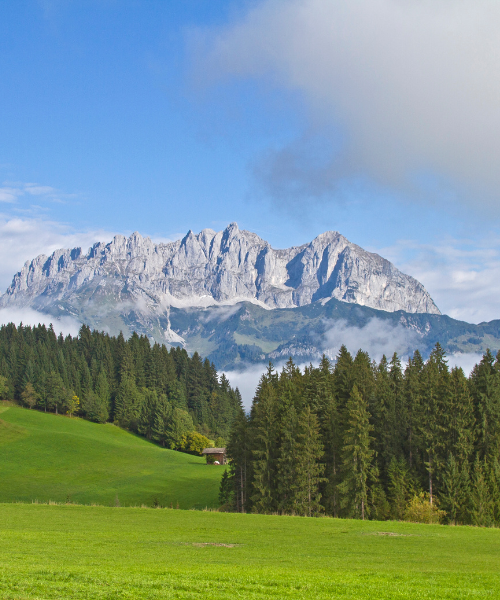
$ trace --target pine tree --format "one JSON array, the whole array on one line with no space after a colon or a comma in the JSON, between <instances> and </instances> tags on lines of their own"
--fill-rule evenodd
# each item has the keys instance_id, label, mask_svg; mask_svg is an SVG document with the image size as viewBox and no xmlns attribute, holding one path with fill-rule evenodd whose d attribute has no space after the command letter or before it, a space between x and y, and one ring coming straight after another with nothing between
<instances>
[{"instance_id":1,"label":"pine tree","mask_svg":"<svg viewBox=\"0 0 500 600\"><path fill-rule=\"evenodd\" d=\"M447 447L448 453L452 453L456 457L459 464L462 465L470 461L473 452L474 444L474 435L476 426L472 399L469 390L468 382L461 368L452 368L450 381L451 387L451 403L447 411L448 428Z\"/></svg>"},{"instance_id":2,"label":"pine tree","mask_svg":"<svg viewBox=\"0 0 500 600\"><path fill-rule=\"evenodd\" d=\"M99 423L105 423L109 417L107 403L102 400L102 398L92 391L88 391L82 398L82 410L87 419Z\"/></svg>"},{"instance_id":3,"label":"pine tree","mask_svg":"<svg viewBox=\"0 0 500 600\"><path fill-rule=\"evenodd\" d=\"M319 462L323 453L323 446L320 439L319 423L315 414L311 410L310 406L305 406L299 417L299 423L296 441L295 456L296 456L295 477L292 487L294 513L310 517L324 510L324 506L320 505L321 497L319 486L325 480L322 476L324 472L324 464Z\"/></svg>"},{"instance_id":4,"label":"pine tree","mask_svg":"<svg viewBox=\"0 0 500 600\"><path fill-rule=\"evenodd\" d=\"M234 506L234 488L233 483L229 474L228 469L225 469L222 476L219 488L219 504L223 506Z\"/></svg>"},{"instance_id":5,"label":"pine tree","mask_svg":"<svg viewBox=\"0 0 500 600\"><path fill-rule=\"evenodd\" d=\"M139 419L143 398L136 386L134 378L130 377L129 375L123 374L121 380L116 396L115 405L115 418L121 427L127 428L136 431Z\"/></svg>"},{"instance_id":6,"label":"pine tree","mask_svg":"<svg viewBox=\"0 0 500 600\"><path fill-rule=\"evenodd\" d=\"M298 424L297 413L291 395L291 390L289 389L283 393L283 391L277 401L278 408L277 425L277 433L278 437L277 442L278 447L276 465L276 490L277 508L280 513L285 514L290 514L294 509L294 501L293 488L297 475L296 470L299 457L297 451L297 432ZM286 382L290 385L286 387L290 387L291 382Z\"/></svg>"},{"instance_id":7,"label":"pine tree","mask_svg":"<svg viewBox=\"0 0 500 600\"><path fill-rule=\"evenodd\" d=\"M156 391L145 388L143 391L143 400L141 404L137 428L138 433L150 440L152 439L155 422L156 413L158 408L159 400Z\"/></svg>"},{"instance_id":8,"label":"pine tree","mask_svg":"<svg viewBox=\"0 0 500 600\"><path fill-rule=\"evenodd\" d=\"M253 443L253 481L252 510L261 513L272 513L277 511L276 490L277 444L277 407L276 394L272 385L273 379L273 374L270 368L267 375L262 377L257 394L252 407L252 423L251 427Z\"/></svg>"},{"instance_id":9,"label":"pine tree","mask_svg":"<svg viewBox=\"0 0 500 600\"><path fill-rule=\"evenodd\" d=\"M337 356L334 371L334 392L337 399L339 411L342 412L346 405L347 405L354 382L353 371L353 360L351 354L348 352L346 347L342 345Z\"/></svg>"},{"instance_id":10,"label":"pine tree","mask_svg":"<svg viewBox=\"0 0 500 600\"><path fill-rule=\"evenodd\" d=\"M409 467L404 458L397 459L393 457L389 466L388 472L389 482L388 489L391 508L391 516L398 521L404 519L405 511L410 498L414 496L416 491Z\"/></svg>"},{"instance_id":11,"label":"pine tree","mask_svg":"<svg viewBox=\"0 0 500 600\"><path fill-rule=\"evenodd\" d=\"M421 386L421 375L423 368L423 361L420 354L417 350L413 356L409 358L404 377L404 390L405 404L407 411L407 424L405 440L403 442L405 454L407 458L410 469L414 467L415 460L414 455L417 449L422 445L419 439L420 421L420 417L422 413Z\"/></svg>"},{"instance_id":12,"label":"pine tree","mask_svg":"<svg viewBox=\"0 0 500 600\"><path fill-rule=\"evenodd\" d=\"M161 395L154 415L154 425L152 429L153 438L157 441L164 447L166 446L171 447L172 437L172 430L173 408L164 395Z\"/></svg>"},{"instance_id":13,"label":"pine tree","mask_svg":"<svg viewBox=\"0 0 500 600\"><path fill-rule=\"evenodd\" d=\"M48 409L53 409L56 414L61 411L64 405L66 393L62 377L56 372L52 371L46 378L46 387L48 391L47 402Z\"/></svg>"},{"instance_id":14,"label":"pine tree","mask_svg":"<svg viewBox=\"0 0 500 600\"><path fill-rule=\"evenodd\" d=\"M388 363L384 354L376 370L375 377L375 390L371 400L371 404L370 409L373 417L374 427L378 434L376 437L375 448L377 453L378 461L382 473L383 481L388 482L388 469L393 459L399 459L397 448L398 444L397 441L398 425L396 419L396 399L388 368Z\"/></svg>"},{"instance_id":15,"label":"pine tree","mask_svg":"<svg viewBox=\"0 0 500 600\"><path fill-rule=\"evenodd\" d=\"M476 417L478 428L477 450L482 458L496 457L500 456L500 371L494 363L493 355L488 349L479 364L475 366L471 374L471 389L476 411Z\"/></svg>"},{"instance_id":16,"label":"pine tree","mask_svg":"<svg viewBox=\"0 0 500 600\"><path fill-rule=\"evenodd\" d=\"M472 490L471 499L471 520L473 525L480 526L484 526L488 527L494 525L494 502L490 492L488 466L484 458L482 461L477 454L474 464L471 489Z\"/></svg>"},{"instance_id":17,"label":"pine tree","mask_svg":"<svg viewBox=\"0 0 500 600\"><path fill-rule=\"evenodd\" d=\"M496 526L500 526L500 464L499 459L495 458L491 462L489 467L490 483L490 489L492 501L492 505L493 519Z\"/></svg>"},{"instance_id":18,"label":"pine tree","mask_svg":"<svg viewBox=\"0 0 500 600\"><path fill-rule=\"evenodd\" d=\"M447 521L456 524L461 524L466 522L468 518L470 492L469 477L467 467L467 463L462 463L462 467L451 453L443 470L441 490L440 498L442 507L446 512Z\"/></svg>"},{"instance_id":19,"label":"pine tree","mask_svg":"<svg viewBox=\"0 0 500 600\"><path fill-rule=\"evenodd\" d=\"M354 384L347 406L347 428L344 435L343 458L343 466L344 478L340 488L342 494L341 505L345 510L345 516L364 519L369 516L368 499L368 481L375 452L371 448L373 440L370 434L374 427L369 423L370 416L366 402Z\"/></svg>"},{"instance_id":20,"label":"pine tree","mask_svg":"<svg viewBox=\"0 0 500 600\"><path fill-rule=\"evenodd\" d=\"M101 366L96 382L95 387L95 393L104 409L108 412L108 417L105 419L109 418L110 400L110 389L107 375L105 369Z\"/></svg>"},{"instance_id":21,"label":"pine tree","mask_svg":"<svg viewBox=\"0 0 500 600\"><path fill-rule=\"evenodd\" d=\"M231 500L236 512L246 512L249 508L249 492L252 479L251 468L251 442L249 432L249 422L241 404L240 404L235 418L232 427L226 450L229 461L229 473L228 477L232 490ZM230 503L226 500L225 504Z\"/></svg>"},{"instance_id":22,"label":"pine tree","mask_svg":"<svg viewBox=\"0 0 500 600\"><path fill-rule=\"evenodd\" d=\"M427 458L425 464L428 474L429 497L432 506L436 483L436 477L446 460L445 453L448 430L445 423L447 411L450 405L450 390L449 373L444 351L441 346L437 343L422 371L421 379L422 385L421 389L422 397L422 410L419 423L420 435Z\"/></svg>"}]
</instances>

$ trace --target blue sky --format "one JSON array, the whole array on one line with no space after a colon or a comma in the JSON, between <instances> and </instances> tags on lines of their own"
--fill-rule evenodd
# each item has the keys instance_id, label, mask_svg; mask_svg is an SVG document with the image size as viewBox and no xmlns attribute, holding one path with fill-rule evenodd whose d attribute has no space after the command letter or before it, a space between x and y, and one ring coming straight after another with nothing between
<instances>
[{"instance_id":1,"label":"blue sky","mask_svg":"<svg viewBox=\"0 0 500 600\"><path fill-rule=\"evenodd\" d=\"M408 0L358 0L349 4L319 0L149 0L0 0L0 283L3 290L26 259L61 246L84 245L137 230L158 240L175 239L189 230L221 229L234 220L279 248L305 243L327 229L338 230L353 242L385 256L424 283L444 313L475 322L500 317L497 299L500 288L499 195L500 121L498 117L500 44L497 33L500 23L500 8L491 0Z\"/></svg>"}]
</instances>

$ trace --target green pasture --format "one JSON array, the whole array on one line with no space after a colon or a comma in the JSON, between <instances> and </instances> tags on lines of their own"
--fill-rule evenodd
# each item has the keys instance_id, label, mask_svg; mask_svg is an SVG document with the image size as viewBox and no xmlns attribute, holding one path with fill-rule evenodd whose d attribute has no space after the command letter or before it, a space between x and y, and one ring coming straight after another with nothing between
<instances>
[{"instance_id":1,"label":"green pasture","mask_svg":"<svg viewBox=\"0 0 500 600\"><path fill-rule=\"evenodd\" d=\"M249 515L165 509L118 508L64 505L2 504L0 508L0 597L5 600L52 599L196 599L219 600L242 598L257 599L412 599L500 599L500 530L492 529L354 521L330 519Z\"/></svg>"},{"instance_id":2,"label":"green pasture","mask_svg":"<svg viewBox=\"0 0 500 600\"><path fill-rule=\"evenodd\" d=\"M185 508L217 507L218 503L218 490L223 468L204 464L206 459L165 449L127 432L111 424L96 424L81 419L45 413L0 403L0 502L30 501L34 500L78 503L128 506L145 504L151 505L157 500L161 505Z\"/></svg>"}]
</instances>

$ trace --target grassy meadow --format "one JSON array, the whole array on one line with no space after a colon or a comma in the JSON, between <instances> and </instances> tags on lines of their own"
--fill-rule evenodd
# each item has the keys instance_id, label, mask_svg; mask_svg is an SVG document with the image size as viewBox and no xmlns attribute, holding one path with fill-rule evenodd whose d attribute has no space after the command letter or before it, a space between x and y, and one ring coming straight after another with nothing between
<instances>
[{"instance_id":1,"label":"grassy meadow","mask_svg":"<svg viewBox=\"0 0 500 600\"><path fill-rule=\"evenodd\" d=\"M111 425L98 425L79 419L28 410L0 402L0 596L1 600L80 599L196 599L219 600L240 598L271 599L423 599L500 598L500 530L386 522L234 514L195 510L175 510L216 506L221 469L206 466L202 458L166 450ZM141 504L151 506L155 500L170 509L139 508Z\"/></svg>"},{"instance_id":2,"label":"grassy meadow","mask_svg":"<svg viewBox=\"0 0 500 600\"><path fill-rule=\"evenodd\" d=\"M131 506L144 504L151 505L157 500L161 505L186 508L218 507L218 493L222 467L206 466L204 458L164 449L110 424L96 424L82 419L45 413L10 405L0 402L0 502L30 502L34 500L64 502L68 499L75 503Z\"/></svg>"},{"instance_id":3,"label":"grassy meadow","mask_svg":"<svg viewBox=\"0 0 500 600\"><path fill-rule=\"evenodd\" d=\"M0 597L5 600L50 599L202 599L219 600L240 598L271 599L423 599L500 598L500 531L496 529L423 525L389 522L368 522L322 518L281 517L164 509L118 508L64 505L4 504L0 506Z\"/></svg>"}]
</instances>

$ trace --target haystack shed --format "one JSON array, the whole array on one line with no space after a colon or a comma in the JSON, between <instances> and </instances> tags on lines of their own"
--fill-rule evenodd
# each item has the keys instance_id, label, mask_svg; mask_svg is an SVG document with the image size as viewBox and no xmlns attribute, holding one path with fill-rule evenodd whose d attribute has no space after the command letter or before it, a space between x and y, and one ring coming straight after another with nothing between
<instances>
[{"instance_id":1,"label":"haystack shed","mask_svg":"<svg viewBox=\"0 0 500 600\"><path fill-rule=\"evenodd\" d=\"M204 448L201 454L206 456L207 464L213 464L217 463L222 465L226 464L226 448Z\"/></svg>"}]
</instances>

